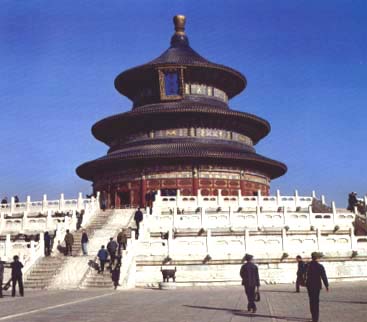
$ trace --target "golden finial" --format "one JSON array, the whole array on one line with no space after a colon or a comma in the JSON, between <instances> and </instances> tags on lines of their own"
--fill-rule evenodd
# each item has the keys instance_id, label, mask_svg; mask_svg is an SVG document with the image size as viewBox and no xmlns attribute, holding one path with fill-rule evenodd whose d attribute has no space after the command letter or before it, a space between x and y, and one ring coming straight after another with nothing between
<instances>
[{"instance_id":1,"label":"golden finial","mask_svg":"<svg viewBox=\"0 0 367 322\"><path fill-rule=\"evenodd\" d=\"M174 16L173 20L175 27L176 34L181 35L185 35L185 29L186 17L183 15L178 15Z\"/></svg>"}]
</instances>

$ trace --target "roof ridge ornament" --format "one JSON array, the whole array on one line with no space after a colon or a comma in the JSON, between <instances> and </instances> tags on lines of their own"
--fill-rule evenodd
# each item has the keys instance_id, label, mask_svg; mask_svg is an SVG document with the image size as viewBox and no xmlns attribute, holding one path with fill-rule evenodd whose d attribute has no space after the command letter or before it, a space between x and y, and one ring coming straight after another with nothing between
<instances>
[{"instance_id":1,"label":"roof ridge ornament","mask_svg":"<svg viewBox=\"0 0 367 322\"><path fill-rule=\"evenodd\" d=\"M189 46L189 42L185 32L185 28L186 18L184 15L177 15L173 17L173 20L175 28L175 34L172 36L171 41L171 47L187 47Z\"/></svg>"}]
</instances>

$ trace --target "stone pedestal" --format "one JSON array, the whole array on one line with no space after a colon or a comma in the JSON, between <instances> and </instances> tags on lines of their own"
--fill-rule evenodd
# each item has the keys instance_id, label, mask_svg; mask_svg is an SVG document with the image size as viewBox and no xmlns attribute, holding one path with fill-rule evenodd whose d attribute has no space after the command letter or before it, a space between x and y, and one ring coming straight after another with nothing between
<instances>
[{"instance_id":1,"label":"stone pedestal","mask_svg":"<svg viewBox=\"0 0 367 322\"><path fill-rule=\"evenodd\" d=\"M162 290L171 290L176 289L176 283L174 282L160 282L159 285L159 289Z\"/></svg>"}]
</instances>

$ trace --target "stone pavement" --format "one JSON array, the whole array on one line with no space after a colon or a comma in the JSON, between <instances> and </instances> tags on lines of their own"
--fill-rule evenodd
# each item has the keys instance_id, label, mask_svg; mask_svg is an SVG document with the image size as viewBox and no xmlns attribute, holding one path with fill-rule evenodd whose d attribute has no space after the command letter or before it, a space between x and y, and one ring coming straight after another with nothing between
<instances>
[{"instance_id":1,"label":"stone pavement","mask_svg":"<svg viewBox=\"0 0 367 322\"><path fill-rule=\"evenodd\" d=\"M309 321L308 299L304 288L300 294L294 293L294 285L269 285L261 287L261 301L258 305L258 311L256 315L250 315L245 311L246 301L242 287L207 287L189 288L166 291L147 289L137 289L125 291L101 290L93 289L69 291L36 291L26 290L25 298L17 297L12 299L7 291L6 296L0 300L0 321L25 322L80 322L107 322L111 321L138 322L146 321L151 322L230 322L258 322ZM367 282L344 283L333 283L329 294L323 291L321 297L321 322L367 322Z\"/></svg>"}]
</instances>

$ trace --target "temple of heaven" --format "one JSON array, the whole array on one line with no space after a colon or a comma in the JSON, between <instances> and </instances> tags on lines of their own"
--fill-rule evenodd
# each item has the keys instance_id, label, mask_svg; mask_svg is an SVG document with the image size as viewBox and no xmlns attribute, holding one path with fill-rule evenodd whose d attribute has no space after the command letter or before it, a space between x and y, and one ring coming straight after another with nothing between
<instances>
[{"instance_id":1,"label":"temple of heaven","mask_svg":"<svg viewBox=\"0 0 367 322\"><path fill-rule=\"evenodd\" d=\"M256 153L254 146L270 132L270 124L265 120L254 115L229 109L228 101L245 89L247 82L245 76L231 68L211 62L201 56L190 47L188 38L185 32L185 17L177 14L174 18L175 32L171 39L170 47L157 58L145 64L127 70L118 75L115 80L115 88L133 102L132 109L128 112L111 116L101 120L92 127L94 137L110 146L107 155L79 166L76 171L80 177L92 181L94 192L100 191L108 207L139 206L146 206L155 191L161 190L162 194L176 194L178 189L182 195L197 195L199 188L201 195L217 195L219 190L222 195L238 195L240 189L243 195L254 195L260 190L263 195L269 195L270 180L283 175L287 170L286 165Z\"/></svg>"}]
</instances>

